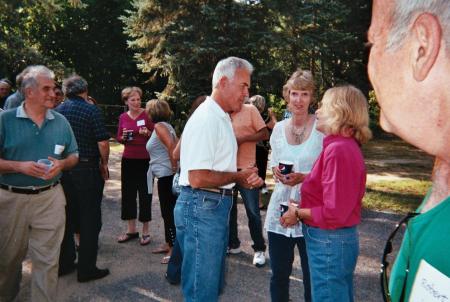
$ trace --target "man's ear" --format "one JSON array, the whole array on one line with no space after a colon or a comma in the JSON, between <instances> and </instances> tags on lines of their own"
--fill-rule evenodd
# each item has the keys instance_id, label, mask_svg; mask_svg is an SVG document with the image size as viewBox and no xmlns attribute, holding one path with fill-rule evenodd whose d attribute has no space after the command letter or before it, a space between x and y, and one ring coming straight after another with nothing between
<instances>
[{"instance_id":1,"label":"man's ear","mask_svg":"<svg viewBox=\"0 0 450 302\"><path fill-rule=\"evenodd\" d=\"M224 87L227 83L228 82L228 78L226 76L222 76L219 81L219 85L220 87Z\"/></svg>"},{"instance_id":2,"label":"man's ear","mask_svg":"<svg viewBox=\"0 0 450 302\"><path fill-rule=\"evenodd\" d=\"M412 57L413 61L413 76L418 81L422 81L426 78L436 61L441 47L442 29L439 21L437 17L428 13L423 13L417 17L412 27L413 51L414 52Z\"/></svg>"}]
</instances>

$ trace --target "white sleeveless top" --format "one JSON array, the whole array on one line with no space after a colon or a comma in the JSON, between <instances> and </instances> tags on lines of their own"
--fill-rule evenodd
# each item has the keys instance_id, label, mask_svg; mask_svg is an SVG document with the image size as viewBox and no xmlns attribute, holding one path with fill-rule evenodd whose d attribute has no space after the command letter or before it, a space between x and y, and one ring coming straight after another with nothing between
<instances>
[{"instance_id":1,"label":"white sleeveless top","mask_svg":"<svg viewBox=\"0 0 450 302\"><path fill-rule=\"evenodd\" d=\"M272 150L270 164L270 168L278 166L280 160L286 160L294 163L292 172L310 173L314 163L321 152L324 135L316 129L316 120L314 123L311 133L306 141L298 145L292 145L287 142L285 130L286 124L291 118L277 122L270 137L270 144ZM280 182L276 182L274 190L272 194L268 208L264 227L268 231L287 236L288 237L298 237L303 236L302 232L301 223L289 228L282 227L279 221L280 215L279 207L281 202L288 202L290 198L300 202L300 190L301 184L292 187L285 185Z\"/></svg>"}]
</instances>

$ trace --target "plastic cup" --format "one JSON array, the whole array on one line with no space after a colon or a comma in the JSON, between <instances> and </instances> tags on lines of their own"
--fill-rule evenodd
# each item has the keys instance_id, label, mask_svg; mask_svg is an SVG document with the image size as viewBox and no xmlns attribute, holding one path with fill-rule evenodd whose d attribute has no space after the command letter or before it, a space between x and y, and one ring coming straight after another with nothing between
<instances>
[{"instance_id":1,"label":"plastic cup","mask_svg":"<svg viewBox=\"0 0 450 302\"><path fill-rule=\"evenodd\" d=\"M283 160L279 162L279 166L278 167L279 169L281 174L286 175L292 172L292 170L294 163L290 161Z\"/></svg>"},{"instance_id":2,"label":"plastic cup","mask_svg":"<svg viewBox=\"0 0 450 302\"><path fill-rule=\"evenodd\" d=\"M53 162L48 159L39 159L37 162L37 163L45 166L47 171L49 171L52 166L53 166Z\"/></svg>"}]
</instances>

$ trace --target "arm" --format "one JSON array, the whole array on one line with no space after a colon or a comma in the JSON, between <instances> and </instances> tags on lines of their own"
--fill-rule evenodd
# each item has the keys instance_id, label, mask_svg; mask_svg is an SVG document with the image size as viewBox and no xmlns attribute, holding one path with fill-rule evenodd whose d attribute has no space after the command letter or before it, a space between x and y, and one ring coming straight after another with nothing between
<instances>
[{"instance_id":1,"label":"arm","mask_svg":"<svg viewBox=\"0 0 450 302\"><path fill-rule=\"evenodd\" d=\"M46 172L46 168L36 162L32 161L15 161L0 159L0 174L17 173L27 175L38 178L42 177Z\"/></svg>"},{"instance_id":2,"label":"arm","mask_svg":"<svg viewBox=\"0 0 450 302\"><path fill-rule=\"evenodd\" d=\"M254 187L261 186L263 183L262 179L258 177L257 172L257 168L247 168L249 169L244 169L238 172L221 172L209 170L191 170L188 172L189 182L193 188L212 187L218 187L232 183L238 183L243 186L249 188Z\"/></svg>"},{"instance_id":3,"label":"arm","mask_svg":"<svg viewBox=\"0 0 450 302\"><path fill-rule=\"evenodd\" d=\"M177 159L173 156L173 152L176 146L176 138L174 139L168 128L163 125L164 124L158 123L153 127L156 132L156 134L167 149L171 162L173 171L176 171L177 167Z\"/></svg>"},{"instance_id":4,"label":"arm","mask_svg":"<svg viewBox=\"0 0 450 302\"><path fill-rule=\"evenodd\" d=\"M172 157L176 160L180 160L181 141L181 136L177 143L172 153Z\"/></svg>"},{"instance_id":5,"label":"arm","mask_svg":"<svg viewBox=\"0 0 450 302\"><path fill-rule=\"evenodd\" d=\"M253 134L237 137L236 137L238 144L239 145L245 142L256 142L269 139L269 133L267 127L264 127L257 132Z\"/></svg>"},{"instance_id":6,"label":"arm","mask_svg":"<svg viewBox=\"0 0 450 302\"><path fill-rule=\"evenodd\" d=\"M268 110L268 114L270 118L269 122L266 123L266 127L269 129L273 129L276 123L277 123L277 119L275 113L274 113L272 108L269 108Z\"/></svg>"},{"instance_id":7,"label":"arm","mask_svg":"<svg viewBox=\"0 0 450 302\"><path fill-rule=\"evenodd\" d=\"M100 165L100 169L102 176L105 181L109 179L109 174L108 165L110 149L109 142L108 140L102 140L104 141L100 141L97 143L100 154L101 160Z\"/></svg>"},{"instance_id":8,"label":"arm","mask_svg":"<svg viewBox=\"0 0 450 302\"><path fill-rule=\"evenodd\" d=\"M68 170L75 166L78 162L78 153L73 153L69 155L64 159L58 160L54 158L49 156L48 159L53 162L53 166L50 169L42 178L46 180L51 179L58 175L58 174L64 170Z\"/></svg>"}]
</instances>

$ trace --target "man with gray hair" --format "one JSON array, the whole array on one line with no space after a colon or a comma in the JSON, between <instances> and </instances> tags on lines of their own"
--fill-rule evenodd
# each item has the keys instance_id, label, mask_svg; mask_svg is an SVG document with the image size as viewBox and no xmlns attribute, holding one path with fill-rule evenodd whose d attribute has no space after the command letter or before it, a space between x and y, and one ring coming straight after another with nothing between
<instances>
[{"instance_id":1,"label":"man with gray hair","mask_svg":"<svg viewBox=\"0 0 450 302\"><path fill-rule=\"evenodd\" d=\"M64 208L66 202L62 187L59 183L61 172L74 166L78 160L77 144L69 123L62 115L52 110L54 98L54 73L44 66L32 66L24 78L21 87L26 100L17 108L0 113L0 259L0 301L14 301L19 291L23 261L29 248L32 265L31 301L55 301L58 276L58 261L61 242L64 234L65 215Z\"/></svg>"},{"instance_id":2,"label":"man with gray hair","mask_svg":"<svg viewBox=\"0 0 450 302\"><path fill-rule=\"evenodd\" d=\"M392 270L389 282L390 293L385 291L385 299L395 301L437 301L444 297L450 297L449 279L450 275L450 262L448 258L450 246L450 95L448 84L450 80L450 6L448 0L375 0L373 4L372 20L368 35L369 41L372 45L369 61L368 70L381 110L380 120L382 127L435 157L435 162L432 178L432 187L417 211L416 215L409 215L409 221L402 245ZM387 261L383 260L382 272L386 272ZM383 285L387 285L387 274L383 273Z\"/></svg>"},{"instance_id":3,"label":"man with gray hair","mask_svg":"<svg viewBox=\"0 0 450 302\"><path fill-rule=\"evenodd\" d=\"M256 168L247 168L237 172L237 143L233 130L229 113L240 111L243 103L248 96L248 91L250 84L250 76L253 70L252 65L245 60L235 57L230 57L220 61L214 71L212 85L212 93L197 109L188 121L183 132L183 137L181 142L180 177L179 182L181 190L174 212L177 236L182 252L183 258L181 278L185 301L216 301L224 283L224 271L225 257L228 240L228 221L232 202L233 188L236 183L243 187L251 189L262 185L263 181L258 177Z\"/></svg>"},{"instance_id":4,"label":"man with gray hair","mask_svg":"<svg viewBox=\"0 0 450 302\"><path fill-rule=\"evenodd\" d=\"M109 177L108 169L109 147L109 135L106 129L102 113L98 107L88 102L88 84L83 78L77 75L73 75L63 81L63 91L67 98L65 102L55 109L67 118L74 132L79 148L79 162L72 170L63 172L62 183L67 200L66 213L67 218L65 235L61 248L59 275L64 275L72 272L75 268L74 262L76 257L74 239L75 225L79 226L80 240L78 254L78 282L85 282L105 277L109 274L109 269L98 269L96 265L98 246L98 239L102 224L101 217L101 206L104 184Z\"/></svg>"}]
</instances>

